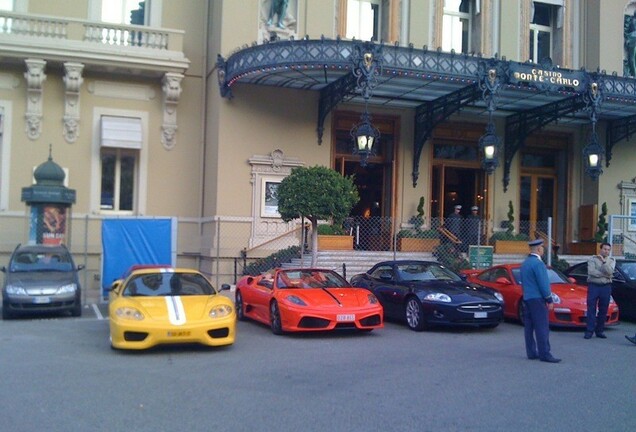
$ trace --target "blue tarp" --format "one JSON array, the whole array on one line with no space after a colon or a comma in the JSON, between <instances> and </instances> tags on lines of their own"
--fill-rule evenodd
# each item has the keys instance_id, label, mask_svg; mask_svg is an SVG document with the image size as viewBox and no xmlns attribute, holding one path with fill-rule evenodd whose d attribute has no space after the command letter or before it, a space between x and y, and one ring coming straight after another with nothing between
<instances>
[{"instance_id":1,"label":"blue tarp","mask_svg":"<svg viewBox=\"0 0 636 432\"><path fill-rule=\"evenodd\" d=\"M124 272L131 266L137 264L167 264L174 265L172 258L172 219L118 218L114 219L104 219L102 223L102 242L103 254L102 285L103 295L107 297L108 289L113 281L121 277Z\"/></svg>"}]
</instances>

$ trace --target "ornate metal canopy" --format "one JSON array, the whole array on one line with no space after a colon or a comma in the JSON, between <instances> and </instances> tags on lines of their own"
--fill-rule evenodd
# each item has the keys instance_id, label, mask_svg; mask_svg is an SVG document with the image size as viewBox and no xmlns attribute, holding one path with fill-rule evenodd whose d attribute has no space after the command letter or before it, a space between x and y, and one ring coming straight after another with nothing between
<instances>
[{"instance_id":1,"label":"ornate metal canopy","mask_svg":"<svg viewBox=\"0 0 636 432\"><path fill-rule=\"evenodd\" d=\"M358 91L353 71L356 52L372 48L375 56L381 56L382 69L377 78L372 97L368 99L370 105L413 109L415 115L413 186L417 185L420 158L423 147L435 127L460 110L483 116L486 121L490 112L496 117L505 117L504 149L504 189L508 187L511 163L517 151L523 147L526 136L557 120L562 125L589 125L593 114L597 121L606 122L605 163L609 167L613 145L636 132L636 79L582 70L578 71L556 67L549 63L539 64L508 61L504 58L483 58L479 55L460 54L394 45L374 44L367 42L322 38L316 41L307 38L300 40L277 41L241 48L226 59L219 55L217 61L218 78L221 95L226 98L232 98L232 87L238 83L273 86L320 92L317 128L318 143L322 142L325 118L340 103L364 103L364 95ZM492 70L496 71L497 84L487 92L483 92L483 84ZM592 84L597 88L598 96L591 101L588 96Z\"/></svg>"}]
</instances>

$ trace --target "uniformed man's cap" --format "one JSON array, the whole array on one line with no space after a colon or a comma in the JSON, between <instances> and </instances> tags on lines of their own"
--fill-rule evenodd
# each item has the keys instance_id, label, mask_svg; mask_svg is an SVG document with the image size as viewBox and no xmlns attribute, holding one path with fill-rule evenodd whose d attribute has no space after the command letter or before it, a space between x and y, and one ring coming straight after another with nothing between
<instances>
[{"instance_id":1,"label":"uniformed man's cap","mask_svg":"<svg viewBox=\"0 0 636 432\"><path fill-rule=\"evenodd\" d=\"M538 239L530 241L529 240L528 245L531 247L538 246L543 244L543 240L541 239Z\"/></svg>"},{"instance_id":2,"label":"uniformed man's cap","mask_svg":"<svg viewBox=\"0 0 636 432\"><path fill-rule=\"evenodd\" d=\"M480 209L476 206L472 206L471 209L472 210L474 211Z\"/></svg>"},{"instance_id":3,"label":"uniformed man's cap","mask_svg":"<svg viewBox=\"0 0 636 432\"><path fill-rule=\"evenodd\" d=\"M460 205L455 205L454 208L456 209L460 209L463 207Z\"/></svg>"}]
</instances>

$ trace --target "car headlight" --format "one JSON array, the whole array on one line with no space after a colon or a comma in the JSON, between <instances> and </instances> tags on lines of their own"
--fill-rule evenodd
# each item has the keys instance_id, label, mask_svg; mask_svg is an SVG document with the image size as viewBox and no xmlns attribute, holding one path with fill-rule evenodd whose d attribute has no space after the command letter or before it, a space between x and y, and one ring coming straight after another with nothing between
<instances>
[{"instance_id":1,"label":"car headlight","mask_svg":"<svg viewBox=\"0 0 636 432\"><path fill-rule=\"evenodd\" d=\"M504 299L503 295L499 292L495 291L494 294L495 298L502 303L504 302Z\"/></svg>"},{"instance_id":2,"label":"car headlight","mask_svg":"<svg viewBox=\"0 0 636 432\"><path fill-rule=\"evenodd\" d=\"M378 302L378 301L377 297L373 294L369 293L368 296L368 300L370 304L377 304Z\"/></svg>"},{"instance_id":3,"label":"car headlight","mask_svg":"<svg viewBox=\"0 0 636 432\"><path fill-rule=\"evenodd\" d=\"M559 304L561 303L561 299L560 298L557 294L553 293L551 293L553 303L555 304Z\"/></svg>"},{"instance_id":4,"label":"car headlight","mask_svg":"<svg viewBox=\"0 0 636 432\"><path fill-rule=\"evenodd\" d=\"M448 295L443 293L431 293L427 295L426 294L425 300L432 301L436 301L450 303L452 298Z\"/></svg>"},{"instance_id":5,"label":"car headlight","mask_svg":"<svg viewBox=\"0 0 636 432\"><path fill-rule=\"evenodd\" d=\"M220 318L225 317L231 314L233 310L231 306L227 305L217 305L219 306L215 306L210 310L209 314L210 318Z\"/></svg>"},{"instance_id":6,"label":"car headlight","mask_svg":"<svg viewBox=\"0 0 636 432\"><path fill-rule=\"evenodd\" d=\"M58 294L64 294L71 293L75 293L77 288L76 284L68 284L58 288L57 293Z\"/></svg>"},{"instance_id":7,"label":"car headlight","mask_svg":"<svg viewBox=\"0 0 636 432\"><path fill-rule=\"evenodd\" d=\"M144 315L137 309L132 307L120 307L115 310L116 316L123 319L136 320L140 321L144 319Z\"/></svg>"},{"instance_id":8,"label":"car headlight","mask_svg":"<svg viewBox=\"0 0 636 432\"><path fill-rule=\"evenodd\" d=\"M26 296L28 295L25 289L20 286L14 285L7 285L6 290L7 294L12 295L22 296Z\"/></svg>"},{"instance_id":9,"label":"car headlight","mask_svg":"<svg viewBox=\"0 0 636 432\"><path fill-rule=\"evenodd\" d=\"M286 297L286 301L287 300L296 305L304 306L308 306L307 305L300 297L294 295L290 295Z\"/></svg>"}]
</instances>

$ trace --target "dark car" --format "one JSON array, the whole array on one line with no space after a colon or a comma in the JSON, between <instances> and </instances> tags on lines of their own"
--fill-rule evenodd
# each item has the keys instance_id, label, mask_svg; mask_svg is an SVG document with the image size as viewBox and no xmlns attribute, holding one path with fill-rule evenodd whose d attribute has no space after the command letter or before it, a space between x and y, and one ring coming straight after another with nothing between
<instances>
[{"instance_id":1,"label":"dark car","mask_svg":"<svg viewBox=\"0 0 636 432\"><path fill-rule=\"evenodd\" d=\"M636 260L617 259L612 284L612 296L619 307L621 320L636 321ZM578 284L587 286L587 261L570 267L565 272L566 275L575 279Z\"/></svg>"},{"instance_id":2,"label":"dark car","mask_svg":"<svg viewBox=\"0 0 636 432\"><path fill-rule=\"evenodd\" d=\"M503 296L495 290L470 283L455 273L436 262L409 260L380 262L365 273L353 276L350 281L353 286L365 288L373 292L383 306L385 318L405 321L412 330L421 331L433 325L456 325L495 328L503 319Z\"/></svg>"},{"instance_id":3,"label":"dark car","mask_svg":"<svg viewBox=\"0 0 636 432\"><path fill-rule=\"evenodd\" d=\"M2 318L6 320L19 315L38 312L70 312L72 316L81 316L82 311L81 300L81 289L77 273L84 266L75 266L71 254L64 245L18 245L11 256L8 268L3 266L0 270L5 273L4 283L2 291Z\"/></svg>"}]
</instances>

